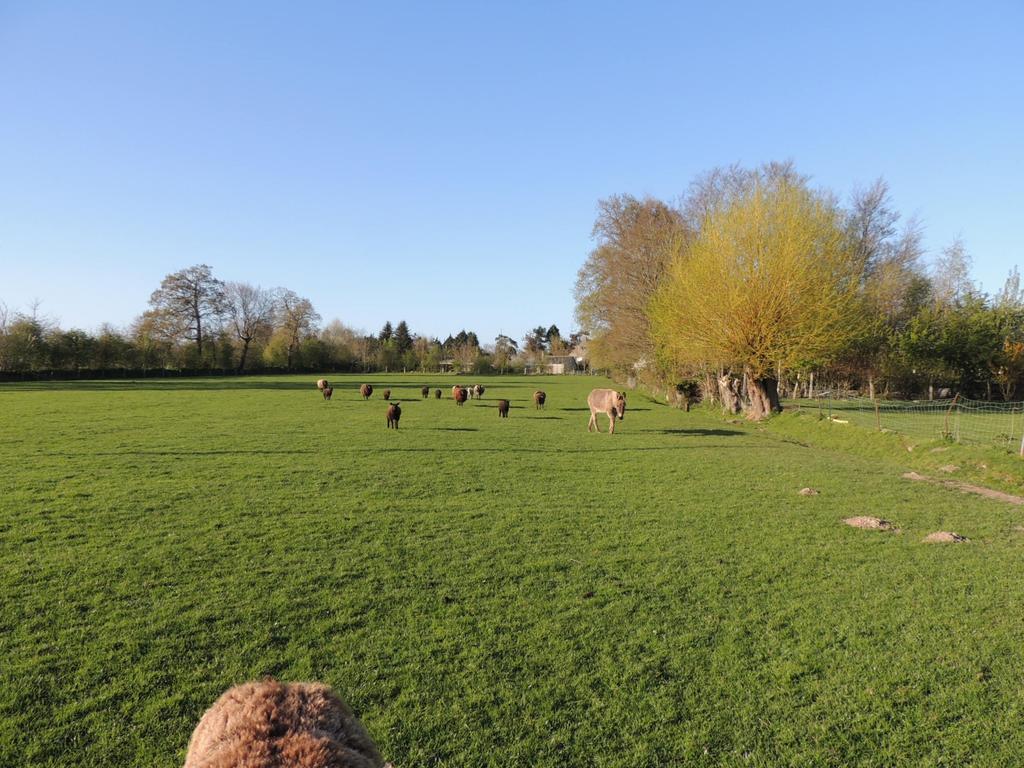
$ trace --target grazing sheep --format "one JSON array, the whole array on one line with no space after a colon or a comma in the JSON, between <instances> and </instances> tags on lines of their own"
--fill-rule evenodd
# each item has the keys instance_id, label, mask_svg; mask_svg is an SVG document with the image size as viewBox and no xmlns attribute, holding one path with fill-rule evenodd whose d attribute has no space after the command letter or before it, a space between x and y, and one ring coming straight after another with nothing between
<instances>
[{"instance_id":1,"label":"grazing sheep","mask_svg":"<svg viewBox=\"0 0 1024 768\"><path fill-rule=\"evenodd\" d=\"M333 388L329 386L326 386L322 389L322 393L325 400L330 401L333 393Z\"/></svg>"},{"instance_id":2,"label":"grazing sheep","mask_svg":"<svg viewBox=\"0 0 1024 768\"><path fill-rule=\"evenodd\" d=\"M457 384L452 387L452 395L453 399L457 398L458 392L458 391L463 388L459 385Z\"/></svg>"},{"instance_id":3,"label":"grazing sheep","mask_svg":"<svg viewBox=\"0 0 1024 768\"><path fill-rule=\"evenodd\" d=\"M360 388L360 393L365 401L372 395L373 391L372 385L368 384L363 384Z\"/></svg>"},{"instance_id":4,"label":"grazing sheep","mask_svg":"<svg viewBox=\"0 0 1024 768\"><path fill-rule=\"evenodd\" d=\"M535 409L540 409L544 408L546 400L546 394L543 390L538 390L534 393L533 397L535 404Z\"/></svg>"},{"instance_id":5,"label":"grazing sheep","mask_svg":"<svg viewBox=\"0 0 1024 768\"><path fill-rule=\"evenodd\" d=\"M477 399L481 399L486 389L478 384L473 387L473 393Z\"/></svg>"},{"instance_id":6,"label":"grazing sheep","mask_svg":"<svg viewBox=\"0 0 1024 768\"><path fill-rule=\"evenodd\" d=\"M441 399L442 397L442 391L439 387L438 389L435 389L435 398L437 399Z\"/></svg>"},{"instance_id":7,"label":"grazing sheep","mask_svg":"<svg viewBox=\"0 0 1024 768\"><path fill-rule=\"evenodd\" d=\"M353 712L327 686L320 683L283 683L270 679L259 682L250 682L230 688L204 714L193 732L183 768L361 768L386 768L374 742Z\"/></svg>"},{"instance_id":8,"label":"grazing sheep","mask_svg":"<svg viewBox=\"0 0 1024 768\"><path fill-rule=\"evenodd\" d=\"M587 432L594 430L600 431L596 418L598 413L607 413L610 422L609 429L610 434L614 433L615 417L623 421L626 404L625 399L625 393L609 389L593 389L587 399L591 414Z\"/></svg>"},{"instance_id":9,"label":"grazing sheep","mask_svg":"<svg viewBox=\"0 0 1024 768\"><path fill-rule=\"evenodd\" d=\"M317 382L317 388L322 391L330 386L326 379L319 379Z\"/></svg>"},{"instance_id":10,"label":"grazing sheep","mask_svg":"<svg viewBox=\"0 0 1024 768\"><path fill-rule=\"evenodd\" d=\"M391 394L391 390L389 389L385 389L382 394L383 399L387 402L390 398Z\"/></svg>"},{"instance_id":11,"label":"grazing sheep","mask_svg":"<svg viewBox=\"0 0 1024 768\"><path fill-rule=\"evenodd\" d=\"M468 398L468 390L465 388L457 388L454 394L454 398L457 405L461 407L465 403Z\"/></svg>"},{"instance_id":12,"label":"grazing sheep","mask_svg":"<svg viewBox=\"0 0 1024 768\"><path fill-rule=\"evenodd\" d=\"M509 412L510 404L508 400L503 399L499 400L497 405L498 409L499 416L503 418L507 418Z\"/></svg>"},{"instance_id":13,"label":"grazing sheep","mask_svg":"<svg viewBox=\"0 0 1024 768\"><path fill-rule=\"evenodd\" d=\"M428 398L430 392L429 387L425 386L421 388L421 394L424 399Z\"/></svg>"},{"instance_id":14,"label":"grazing sheep","mask_svg":"<svg viewBox=\"0 0 1024 768\"><path fill-rule=\"evenodd\" d=\"M389 405L387 411L387 427L390 428L392 427L397 430L399 426L399 422L401 415L400 403L396 402Z\"/></svg>"}]
</instances>

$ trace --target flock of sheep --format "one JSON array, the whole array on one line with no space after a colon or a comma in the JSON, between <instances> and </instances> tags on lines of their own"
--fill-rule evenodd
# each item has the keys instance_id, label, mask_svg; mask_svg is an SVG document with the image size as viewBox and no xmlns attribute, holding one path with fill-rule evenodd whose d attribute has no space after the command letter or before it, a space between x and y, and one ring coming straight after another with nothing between
<instances>
[{"instance_id":1,"label":"flock of sheep","mask_svg":"<svg viewBox=\"0 0 1024 768\"><path fill-rule=\"evenodd\" d=\"M597 414L602 413L609 417L609 433L614 434L615 419L623 420L626 406L624 392L608 389L593 389L588 397L588 405L590 409L590 419L587 431L600 430L597 421ZM452 387L452 398L460 407L469 399L481 399L486 391L482 385L478 384L468 387L457 384ZM388 404L386 416L386 426L397 430L401 416L401 407L399 401ZM326 401L330 401L334 390L326 379L322 378L317 381L317 386ZM510 410L510 400L500 398L497 402L498 417L507 418ZM533 401L537 409L545 408L547 396L543 390L536 390L533 394ZM359 391L364 401L369 400L375 390L371 384L361 384ZM421 393L423 399L428 399L432 390L427 386L422 386ZM385 401L390 401L391 389L384 389L381 394ZM442 390L438 388L433 391L435 399L442 399Z\"/></svg>"}]
</instances>

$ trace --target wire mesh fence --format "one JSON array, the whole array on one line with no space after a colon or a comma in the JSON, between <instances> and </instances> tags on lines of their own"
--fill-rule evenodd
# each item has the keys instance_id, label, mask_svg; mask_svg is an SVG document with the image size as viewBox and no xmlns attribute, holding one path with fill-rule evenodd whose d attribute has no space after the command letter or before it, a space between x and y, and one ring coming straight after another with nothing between
<instances>
[{"instance_id":1,"label":"wire mesh fence","mask_svg":"<svg viewBox=\"0 0 1024 768\"><path fill-rule=\"evenodd\" d=\"M851 423L871 429L892 431L921 439L948 439L956 442L998 446L1005 449L1024 452L1024 402L995 402L974 400L958 397L952 399L923 401L898 401L873 399L842 392L823 392L811 400L788 401L790 405L806 408L816 408L821 417L840 423Z\"/></svg>"}]
</instances>

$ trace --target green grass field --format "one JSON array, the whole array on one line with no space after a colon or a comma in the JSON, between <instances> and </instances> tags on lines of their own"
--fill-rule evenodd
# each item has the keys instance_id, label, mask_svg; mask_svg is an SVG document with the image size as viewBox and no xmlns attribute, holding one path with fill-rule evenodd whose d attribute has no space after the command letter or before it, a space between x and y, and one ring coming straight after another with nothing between
<instances>
[{"instance_id":1,"label":"green grass field","mask_svg":"<svg viewBox=\"0 0 1024 768\"><path fill-rule=\"evenodd\" d=\"M980 455L907 450L894 436L825 424L808 415L784 416L761 428L703 412L683 413L635 394L615 436L587 434L586 392L606 382L588 377L484 379L486 398L457 409L450 397L451 377L379 376L336 378L334 402L324 403L309 376L241 379L0 385L0 766L178 766L197 718L227 686L260 676L327 681L357 710L385 755L399 766L1010 766L1024 762L1024 532L1024 509L899 478L911 465ZM897 535L850 529L840 519L860 513L893 519L903 530ZM387 383L403 400L400 431L388 431L379 391ZM969 545L924 545L923 535L943 528L969 536ZM1012 487L1019 458L1003 456L994 461ZM538 385L548 391L548 409L535 412L528 399ZM421 384L441 387L446 399L420 401ZM356 393L361 380L379 387L369 403ZM499 396L514 403L509 420L496 416ZM796 494L805 485L822 491L812 498Z\"/></svg>"}]
</instances>

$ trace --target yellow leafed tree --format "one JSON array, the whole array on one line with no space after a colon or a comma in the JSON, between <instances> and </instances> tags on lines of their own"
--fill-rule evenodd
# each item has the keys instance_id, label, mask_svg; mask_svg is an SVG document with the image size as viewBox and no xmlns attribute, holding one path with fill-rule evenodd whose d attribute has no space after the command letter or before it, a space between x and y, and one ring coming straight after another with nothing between
<instances>
[{"instance_id":1,"label":"yellow leafed tree","mask_svg":"<svg viewBox=\"0 0 1024 768\"><path fill-rule=\"evenodd\" d=\"M758 419L781 409L777 389L779 371L791 370L802 363L826 361L854 329L862 264L844 228L842 216L833 200L786 179L768 182L759 181L709 211L699 233L672 263L650 305L651 331L658 353L666 363L679 367L709 365L748 375L749 418Z\"/></svg>"}]
</instances>

